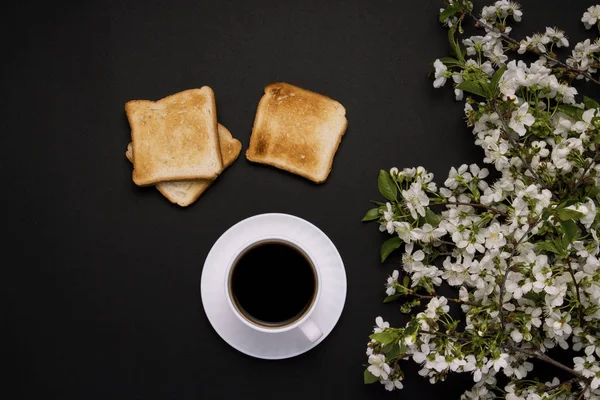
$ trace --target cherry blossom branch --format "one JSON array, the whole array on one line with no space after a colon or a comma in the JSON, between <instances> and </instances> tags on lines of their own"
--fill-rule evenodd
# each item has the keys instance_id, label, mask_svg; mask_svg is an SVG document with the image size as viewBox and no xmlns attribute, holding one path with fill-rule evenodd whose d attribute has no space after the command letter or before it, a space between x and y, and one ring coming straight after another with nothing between
<instances>
[{"instance_id":1,"label":"cherry blossom branch","mask_svg":"<svg viewBox=\"0 0 600 400\"><path fill-rule=\"evenodd\" d=\"M579 380L589 383L591 382L591 379L587 378L580 373L565 365L555 360L548 356L544 353L537 349L527 349L516 346L510 342L507 346L511 349L533 357L550 364L569 373L574 376Z\"/></svg>"},{"instance_id":2,"label":"cherry blossom branch","mask_svg":"<svg viewBox=\"0 0 600 400\"><path fill-rule=\"evenodd\" d=\"M548 59L552 62L567 70L577 74L583 76L590 81L596 84L600 85L600 81L595 78L590 74L586 72L578 70L561 61L551 54L534 49L533 52L539 55L542 55ZM520 46L520 42L503 32L491 25L478 18L472 13L467 13L471 18L475 20L476 26L479 25L495 33L500 35L503 40L517 46Z\"/></svg>"},{"instance_id":3,"label":"cherry blossom branch","mask_svg":"<svg viewBox=\"0 0 600 400\"><path fill-rule=\"evenodd\" d=\"M533 224L531 224L527 230L515 245L511 253L506 262L507 266L504 274L503 279L500 285L499 294L499 314L501 325L504 332L505 324L503 312L503 298L505 287L508 277L508 275L511 270L510 266L510 262L515 254L519 246L533 229L537 225L541 219L541 217Z\"/></svg>"},{"instance_id":4,"label":"cherry blossom branch","mask_svg":"<svg viewBox=\"0 0 600 400\"><path fill-rule=\"evenodd\" d=\"M592 167L593 168L596 164L597 159L600 155L600 151L596 151L596 153L594 157L588 166L587 166L582 175L572 190L573 191L575 191L583 182L585 178L585 177Z\"/></svg>"},{"instance_id":5,"label":"cherry blossom branch","mask_svg":"<svg viewBox=\"0 0 600 400\"><path fill-rule=\"evenodd\" d=\"M514 139L512 138L511 133L512 131L503 115L500 111L496 103L494 103L494 110L498 116L501 123L504 131L509 142L513 148L515 148L517 155L523 164L532 175L537 184L541 185L541 180L537 174L530 165L525 159L521 153L520 147Z\"/></svg>"},{"instance_id":6,"label":"cherry blossom branch","mask_svg":"<svg viewBox=\"0 0 600 400\"><path fill-rule=\"evenodd\" d=\"M421 333L433 336L448 337L448 338L456 340L463 343L468 343L469 339L465 337L461 336L457 336L449 334L442 332L434 332L422 330L419 332Z\"/></svg>"},{"instance_id":7,"label":"cherry blossom branch","mask_svg":"<svg viewBox=\"0 0 600 400\"><path fill-rule=\"evenodd\" d=\"M440 204L457 205L461 205L474 207L483 208L488 210L493 213L501 215L505 217L507 216L507 213L492 207L479 203L456 202L446 202Z\"/></svg>"},{"instance_id":8,"label":"cherry blossom branch","mask_svg":"<svg viewBox=\"0 0 600 400\"><path fill-rule=\"evenodd\" d=\"M518 158L523 162L527 169L531 174L536 183L543 187L541 180L539 176L533 169L530 164L526 161L521 153L521 148L519 144L512 137L510 133L511 132L505 119L501 116L499 118L503 125L509 142L513 148L515 148Z\"/></svg>"},{"instance_id":9,"label":"cherry blossom branch","mask_svg":"<svg viewBox=\"0 0 600 400\"><path fill-rule=\"evenodd\" d=\"M446 299L447 300L455 303L468 305L474 307L480 306L478 304L454 298L451 298L445 297ZM413 296L419 297L421 299L430 299L428 300L441 297L439 296L421 295L413 292L408 293Z\"/></svg>"},{"instance_id":10,"label":"cherry blossom branch","mask_svg":"<svg viewBox=\"0 0 600 400\"><path fill-rule=\"evenodd\" d=\"M584 326L584 316L583 311L582 309L583 305L581 301L579 284L576 280L572 267L570 258L567 260L568 270L569 272L573 281L576 293L577 299L579 304L578 311L580 323L581 326Z\"/></svg>"},{"instance_id":11,"label":"cherry blossom branch","mask_svg":"<svg viewBox=\"0 0 600 400\"><path fill-rule=\"evenodd\" d=\"M505 325L503 310L503 299L506 283L510 269L510 262L517 251L518 247L532 230L539 222L541 218L541 216L535 223L530 225L525 233L516 244L507 261L507 266L499 291L499 314L501 325L504 331ZM494 101L494 109L498 116L504 129L510 143L516 150L518 156L523 164L532 175L537 184L543 187L541 180L531 166L524 158L521 153L520 148L516 142L511 136L511 129ZM553 191L551 191L553 198L557 198Z\"/></svg>"},{"instance_id":12,"label":"cherry blossom branch","mask_svg":"<svg viewBox=\"0 0 600 400\"><path fill-rule=\"evenodd\" d=\"M508 343L508 347L512 350L535 358L541 361L543 361L567 372L574 376L577 380L585 382L589 385L591 383L591 379L584 376L580 373L548 356L544 353L537 349L528 349L517 346L511 343ZM434 332L421 330L420 332L427 335L447 337L464 343L468 343L469 339L462 336L453 335L442 332Z\"/></svg>"},{"instance_id":13,"label":"cherry blossom branch","mask_svg":"<svg viewBox=\"0 0 600 400\"><path fill-rule=\"evenodd\" d=\"M508 126L508 124L506 120L500 111L497 105L494 102L494 110L498 115L500 121L502 125L507 138L512 147L516 150L517 155L523 164L531 174L536 183L542 187L546 188L542 183L541 179L537 173L533 169L530 164L526 161L521 152L521 147L514 139L511 135L511 132L515 132ZM555 200L559 200L557 196L551 189L552 196Z\"/></svg>"}]
</instances>

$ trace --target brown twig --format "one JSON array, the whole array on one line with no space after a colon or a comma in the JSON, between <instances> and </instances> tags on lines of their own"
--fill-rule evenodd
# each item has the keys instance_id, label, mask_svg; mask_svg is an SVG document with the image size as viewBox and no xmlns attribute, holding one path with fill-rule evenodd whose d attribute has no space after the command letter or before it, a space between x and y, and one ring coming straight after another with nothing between
<instances>
[{"instance_id":1,"label":"brown twig","mask_svg":"<svg viewBox=\"0 0 600 400\"><path fill-rule=\"evenodd\" d=\"M591 384L591 380L588 380L585 387L584 388L577 400L581 400L583 399L586 392L590 386Z\"/></svg>"}]
</instances>

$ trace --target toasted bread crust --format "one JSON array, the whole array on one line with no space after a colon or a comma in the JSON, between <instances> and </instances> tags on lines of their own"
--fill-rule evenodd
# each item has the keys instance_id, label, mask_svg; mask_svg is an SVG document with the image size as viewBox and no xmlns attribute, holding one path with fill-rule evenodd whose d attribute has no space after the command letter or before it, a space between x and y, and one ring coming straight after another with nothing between
<instances>
[{"instance_id":1,"label":"toasted bread crust","mask_svg":"<svg viewBox=\"0 0 600 400\"><path fill-rule=\"evenodd\" d=\"M259 102L250 140L250 144L246 154L247 160L276 167L309 179L316 183L325 182L332 168L334 155L347 128L347 120L345 116L345 108L338 102L325 96L285 83L272 83L265 88L265 93Z\"/></svg>"},{"instance_id":2,"label":"toasted bread crust","mask_svg":"<svg viewBox=\"0 0 600 400\"><path fill-rule=\"evenodd\" d=\"M206 86L199 89L191 89L174 94L155 102L143 100L134 100L126 103L125 109L131 128L134 170L131 177L137 185L143 186L165 181L196 179L214 179L223 169L217 130L216 105L213 90Z\"/></svg>"},{"instance_id":3,"label":"toasted bread crust","mask_svg":"<svg viewBox=\"0 0 600 400\"><path fill-rule=\"evenodd\" d=\"M186 207L194 203L211 184L215 180L199 179L197 180L162 182L157 184L156 187L160 192L166 198L172 203L176 204L182 207ZM230 132L223 125L218 124L220 151L223 157L223 165L225 169L232 164L238 157L241 151L242 145L237 139L233 138ZM126 156L131 162L133 159L133 152L132 145L130 142L127 148Z\"/></svg>"}]
</instances>

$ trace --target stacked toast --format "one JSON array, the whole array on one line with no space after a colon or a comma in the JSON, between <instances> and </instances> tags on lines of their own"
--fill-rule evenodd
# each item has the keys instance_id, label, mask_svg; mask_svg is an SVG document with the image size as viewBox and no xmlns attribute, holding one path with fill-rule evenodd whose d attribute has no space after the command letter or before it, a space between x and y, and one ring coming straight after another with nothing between
<instances>
[{"instance_id":1,"label":"stacked toast","mask_svg":"<svg viewBox=\"0 0 600 400\"><path fill-rule=\"evenodd\" d=\"M222 125L218 123L214 92L207 85L199 89L186 90L156 101L134 100L126 103L125 109L131 129L131 142L127 148L126 155L133 165L132 179L136 185L144 186L154 185L169 201L185 208L195 202L221 173L236 160L241 150L241 143ZM334 156L347 127L344 107L340 103L325 96L285 83L275 83L267 86L259 103L246 156L249 161L270 165L307 178L316 183L325 182L332 168Z\"/></svg>"}]
</instances>

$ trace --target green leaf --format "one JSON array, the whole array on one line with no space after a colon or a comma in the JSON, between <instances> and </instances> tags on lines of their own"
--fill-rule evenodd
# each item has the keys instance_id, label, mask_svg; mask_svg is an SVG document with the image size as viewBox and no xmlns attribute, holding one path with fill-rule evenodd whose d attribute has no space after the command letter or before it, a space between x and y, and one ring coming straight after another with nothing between
<instances>
[{"instance_id":1,"label":"green leaf","mask_svg":"<svg viewBox=\"0 0 600 400\"><path fill-rule=\"evenodd\" d=\"M588 186L587 191L587 196L591 198L593 198L597 197L600 193L600 187L596 186Z\"/></svg>"},{"instance_id":2,"label":"green leaf","mask_svg":"<svg viewBox=\"0 0 600 400\"><path fill-rule=\"evenodd\" d=\"M585 106L589 109L595 109L600 108L600 104L595 100L589 97L585 96L583 101Z\"/></svg>"},{"instance_id":3,"label":"green leaf","mask_svg":"<svg viewBox=\"0 0 600 400\"><path fill-rule=\"evenodd\" d=\"M456 59L451 57L444 57L440 58L440 60L446 67L450 68L457 67L461 67L463 64Z\"/></svg>"},{"instance_id":4,"label":"green leaf","mask_svg":"<svg viewBox=\"0 0 600 400\"><path fill-rule=\"evenodd\" d=\"M405 332L407 335L411 335L417 332L418 328L419 327L415 324L411 324L406 328Z\"/></svg>"},{"instance_id":5,"label":"green leaf","mask_svg":"<svg viewBox=\"0 0 600 400\"><path fill-rule=\"evenodd\" d=\"M567 256L567 252L566 250L568 243L565 244L565 235L561 238L557 238L553 241L547 240L543 242L537 244L538 250L544 250L549 252L554 253L563 258Z\"/></svg>"},{"instance_id":6,"label":"green leaf","mask_svg":"<svg viewBox=\"0 0 600 400\"><path fill-rule=\"evenodd\" d=\"M394 335L391 334L386 332L379 332L381 333L376 333L369 335L370 339L376 340L378 342L382 344L386 344L390 343L394 341Z\"/></svg>"},{"instance_id":7,"label":"green leaf","mask_svg":"<svg viewBox=\"0 0 600 400\"><path fill-rule=\"evenodd\" d=\"M380 378L376 377L367 370L365 370L364 373L364 383L367 384L371 384L379 381L379 379Z\"/></svg>"},{"instance_id":8,"label":"green leaf","mask_svg":"<svg viewBox=\"0 0 600 400\"><path fill-rule=\"evenodd\" d=\"M580 202L576 199L567 199L563 201L556 207L559 209L571 206L579 203Z\"/></svg>"},{"instance_id":9,"label":"green leaf","mask_svg":"<svg viewBox=\"0 0 600 400\"><path fill-rule=\"evenodd\" d=\"M372 208L374 209L370 209L365 215L361 221L370 221L378 219L380 216L379 209L377 208Z\"/></svg>"},{"instance_id":10,"label":"green leaf","mask_svg":"<svg viewBox=\"0 0 600 400\"><path fill-rule=\"evenodd\" d=\"M563 257L567 255L567 249L570 243L570 242L566 234L562 236L560 242L560 246L556 246L559 248L560 252L560 253Z\"/></svg>"},{"instance_id":11,"label":"green leaf","mask_svg":"<svg viewBox=\"0 0 600 400\"><path fill-rule=\"evenodd\" d=\"M384 262L392 251L400 247L402 242L400 238L398 237L393 237L384 242L381 248L381 262Z\"/></svg>"},{"instance_id":12,"label":"green leaf","mask_svg":"<svg viewBox=\"0 0 600 400\"><path fill-rule=\"evenodd\" d=\"M558 211L558 216L561 221L571 220L574 219L578 219L582 217L583 213L570 209L564 208L559 210Z\"/></svg>"},{"instance_id":13,"label":"green leaf","mask_svg":"<svg viewBox=\"0 0 600 400\"><path fill-rule=\"evenodd\" d=\"M506 67L503 67L499 69L493 74L490 84L490 90L494 95L497 91L500 79L507 69Z\"/></svg>"},{"instance_id":14,"label":"green leaf","mask_svg":"<svg viewBox=\"0 0 600 400\"><path fill-rule=\"evenodd\" d=\"M547 240L547 241L537 243L537 247L539 250L543 250L557 254L559 254L560 253L556 246L554 242L552 241Z\"/></svg>"},{"instance_id":15,"label":"green leaf","mask_svg":"<svg viewBox=\"0 0 600 400\"><path fill-rule=\"evenodd\" d=\"M566 243L569 245L579 232L579 229L576 223L572 220L563 220L565 221L560 221L560 223L563 229L565 235Z\"/></svg>"},{"instance_id":16,"label":"green leaf","mask_svg":"<svg viewBox=\"0 0 600 400\"><path fill-rule=\"evenodd\" d=\"M430 208L426 208L426 214L425 218L426 222L435 227L438 226L440 221L441 221L441 217L437 214L433 212Z\"/></svg>"},{"instance_id":17,"label":"green leaf","mask_svg":"<svg viewBox=\"0 0 600 400\"><path fill-rule=\"evenodd\" d=\"M399 353L402 354L406 353L408 349L403 340L400 344L399 342Z\"/></svg>"},{"instance_id":18,"label":"green leaf","mask_svg":"<svg viewBox=\"0 0 600 400\"><path fill-rule=\"evenodd\" d=\"M456 57L460 62L464 63L465 59L457 39L455 37L456 28L454 27L453 27L449 29L448 36L450 44L452 54L456 56Z\"/></svg>"},{"instance_id":19,"label":"green leaf","mask_svg":"<svg viewBox=\"0 0 600 400\"><path fill-rule=\"evenodd\" d=\"M569 105L562 104L557 107L559 111L560 111L572 118L578 120L582 120L583 115L584 111L583 109L570 105Z\"/></svg>"},{"instance_id":20,"label":"green leaf","mask_svg":"<svg viewBox=\"0 0 600 400\"><path fill-rule=\"evenodd\" d=\"M395 183L388 172L384 170L380 170L378 178L378 188L380 192L386 199L391 201L395 201L397 197L397 188Z\"/></svg>"},{"instance_id":21,"label":"green leaf","mask_svg":"<svg viewBox=\"0 0 600 400\"><path fill-rule=\"evenodd\" d=\"M457 88L466 92L480 96L485 98L489 98L487 91L482 87L480 83L478 83L471 81L464 81L456 86Z\"/></svg>"},{"instance_id":22,"label":"green leaf","mask_svg":"<svg viewBox=\"0 0 600 400\"><path fill-rule=\"evenodd\" d=\"M396 357L401 354L400 351L400 347L398 343L396 341L396 343L385 345L382 349L386 356L386 362Z\"/></svg>"},{"instance_id":23,"label":"green leaf","mask_svg":"<svg viewBox=\"0 0 600 400\"><path fill-rule=\"evenodd\" d=\"M594 143L599 144L600 144L600 133L593 135L593 139Z\"/></svg>"},{"instance_id":24,"label":"green leaf","mask_svg":"<svg viewBox=\"0 0 600 400\"><path fill-rule=\"evenodd\" d=\"M380 202L371 200L370 202L378 206L384 206L387 204Z\"/></svg>"},{"instance_id":25,"label":"green leaf","mask_svg":"<svg viewBox=\"0 0 600 400\"><path fill-rule=\"evenodd\" d=\"M444 10L445 11L440 12L439 19L440 22L444 22L449 18L453 16L457 13L458 13L459 9L455 7L449 7Z\"/></svg>"},{"instance_id":26,"label":"green leaf","mask_svg":"<svg viewBox=\"0 0 600 400\"><path fill-rule=\"evenodd\" d=\"M555 246L557 250L557 254L562 258L566 257L568 255L567 250L566 250L569 244L566 240L565 235L564 235L560 238L556 238L554 241Z\"/></svg>"},{"instance_id":27,"label":"green leaf","mask_svg":"<svg viewBox=\"0 0 600 400\"><path fill-rule=\"evenodd\" d=\"M401 297L401 294L393 294L395 295L388 296L384 299L383 303L388 303L393 301Z\"/></svg>"}]
</instances>

